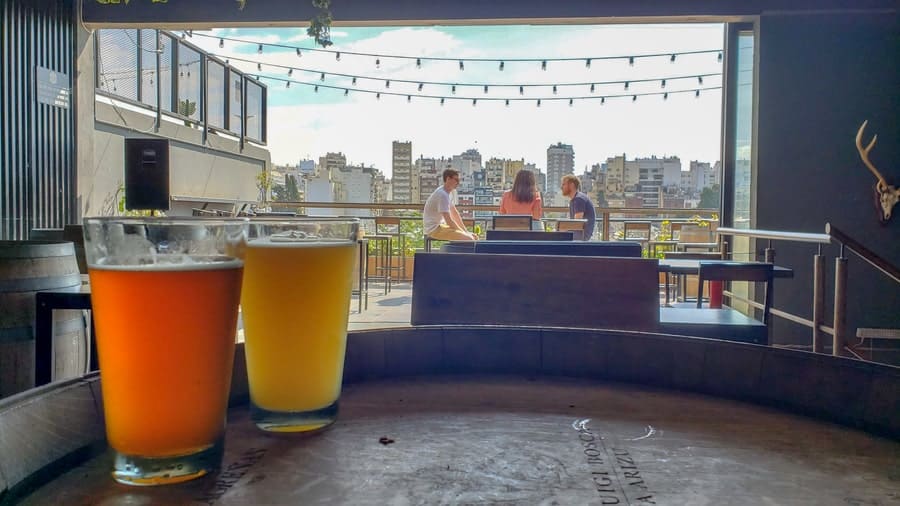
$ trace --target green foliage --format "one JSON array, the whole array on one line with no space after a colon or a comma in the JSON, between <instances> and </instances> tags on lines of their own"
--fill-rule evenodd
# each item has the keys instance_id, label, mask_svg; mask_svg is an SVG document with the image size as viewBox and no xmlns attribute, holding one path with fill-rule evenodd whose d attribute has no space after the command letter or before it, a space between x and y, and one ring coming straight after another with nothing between
<instances>
[{"instance_id":1,"label":"green foliage","mask_svg":"<svg viewBox=\"0 0 900 506\"><path fill-rule=\"evenodd\" d=\"M719 184L716 184L711 187L706 187L702 189L700 202L698 207L708 209L717 209L720 205L721 193Z\"/></svg>"},{"instance_id":2,"label":"green foliage","mask_svg":"<svg viewBox=\"0 0 900 506\"><path fill-rule=\"evenodd\" d=\"M197 109L197 103L186 99L179 101L178 106L178 113L183 116L188 117L192 117L196 113Z\"/></svg>"}]
</instances>

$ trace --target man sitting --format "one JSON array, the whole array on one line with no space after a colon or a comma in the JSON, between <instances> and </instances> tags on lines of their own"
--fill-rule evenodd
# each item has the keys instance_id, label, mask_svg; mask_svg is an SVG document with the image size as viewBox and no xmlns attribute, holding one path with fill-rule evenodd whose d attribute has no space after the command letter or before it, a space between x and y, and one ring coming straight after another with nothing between
<instances>
[{"instance_id":1,"label":"man sitting","mask_svg":"<svg viewBox=\"0 0 900 506\"><path fill-rule=\"evenodd\" d=\"M459 172L451 168L443 170L442 177L443 185L439 186L428 198L424 207L423 219L425 234L433 239L448 241L477 240L477 235L466 230L456 206L451 202L451 194L459 185Z\"/></svg>"}]
</instances>

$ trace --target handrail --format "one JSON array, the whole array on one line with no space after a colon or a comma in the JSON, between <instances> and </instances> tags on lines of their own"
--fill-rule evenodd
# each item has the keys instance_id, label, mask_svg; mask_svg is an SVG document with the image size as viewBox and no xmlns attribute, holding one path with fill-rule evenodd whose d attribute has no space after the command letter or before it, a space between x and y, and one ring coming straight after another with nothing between
<instances>
[{"instance_id":1,"label":"handrail","mask_svg":"<svg viewBox=\"0 0 900 506\"><path fill-rule=\"evenodd\" d=\"M892 278L895 282L900 283L900 269L892 264L857 241L830 223L826 223L825 228L826 234L843 246L845 246L851 251L871 265L881 271L886 275Z\"/></svg>"},{"instance_id":2,"label":"handrail","mask_svg":"<svg viewBox=\"0 0 900 506\"><path fill-rule=\"evenodd\" d=\"M715 231L720 235L727 235L776 240L786 240L800 242L805 242L827 244L831 243L831 236L825 234L777 231L753 229L739 229L724 227L720 227Z\"/></svg>"},{"instance_id":3,"label":"handrail","mask_svg":"<svg viewBox=\"0 0 900 506\"><path fill-rule=\"evenodd\" d=\"M399 210L405 210L420 211L424 209L424 203L359 203L337 202L274 201L276 202L267 202L268 205L291 207L348 209ZM716 209L707 209L693 208L689 209L675 208L612 208L595 206L595 211L599 213L620 214L642 214L646 215L661 214L680 216L708 215L720 212ZM485 211L498 211L498 205L482 205L460 204L456 206L460 210ZM569 212L569 207L552 207L544 206L544 212Z\"/></svg>"}]
</instances>

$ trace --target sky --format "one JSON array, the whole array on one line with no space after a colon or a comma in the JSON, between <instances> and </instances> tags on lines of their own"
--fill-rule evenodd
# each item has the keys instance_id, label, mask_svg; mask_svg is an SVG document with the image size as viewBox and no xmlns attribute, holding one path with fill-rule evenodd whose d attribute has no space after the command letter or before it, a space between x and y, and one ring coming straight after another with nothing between
<instances>
[{"instance_id":1,"label":"sky","mask_svg":"<svg viewBox=\"0 0 900 506\"><path fill-rule=\"evenodd\" d=\"M695 96L694 89L720 87L722 67L717 52L671 57L670 53L722 49L723 24L687 24L683 25L539 25L333 28L330 50L382 54L378 67L374 57L308 51L315 46L303 28L221 29L194 33L190 41L207 51L231 59L232 66L260 77L268 87L268 146L274 164L296 164L300 159L318 158L328 152L344 152L349 163L374 166L391 176L391 145L393 140L412 141L413 157L448 157L476 147L485 161L491 157L522 159L545 170L547 146L560 142L574 146L576 173L609 157L679 156L685 171L691 159L714 163L719 157L721 122L721 89L708 89ZM578 57L577 61L548 61L546 71L539 62L511 62L516 58L546 59ZM661 57L635 59L635 63L603 57L663 53ZM448 58L442 61L398 59L389 55ZM274 65L294 68L291 86L264 76L288 79L288 70ZM588 83L648 79L644 82L597 84L591 94ZM631 94L669 92L670 96L639 96L634 101ZM336 86L342 89L314 91L313 84ZM398 93L402 96L376 96L361 90ZM458 60L471 58L492 59L488 62L465 61L461 71ZM329 72L358 76L357 84ZM287 45L286 49L265 45L259 55L259 42ZM418 95L447 97L444 104ZM525 101L485 101L489 98L530 99ZM224 41L221 49L219 36L252 42ZM549 98L591 97L595 99L553 100ZM442 84L424 84L421 93L417 86L422 80ZM713 74L699 84L698 74ZM520 94L518 85L545 85L528 87ZM578 86L562 86L567 83L585 83ZM322 82L319 71L328 74ZM602 105L599 96L609 96ZM450 84L458 84L455 95Z\"/></svg>"}]
</instances>

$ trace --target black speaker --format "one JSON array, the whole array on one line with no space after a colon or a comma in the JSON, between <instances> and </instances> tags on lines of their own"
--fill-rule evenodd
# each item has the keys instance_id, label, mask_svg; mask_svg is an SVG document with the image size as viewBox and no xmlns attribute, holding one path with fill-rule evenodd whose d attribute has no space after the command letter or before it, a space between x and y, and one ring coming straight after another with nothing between
<instances>
[{"instance_id":1,"label":"black speaker","mask_svg":"<svg viewBox=\"0 0 900 506\"><path fill-rule=\"evenodd\" d=\"M169 173L169 143L168 139L125 138L125 209L130 210L168 210L170 202Z\"/></svg>"}]
</instances>

